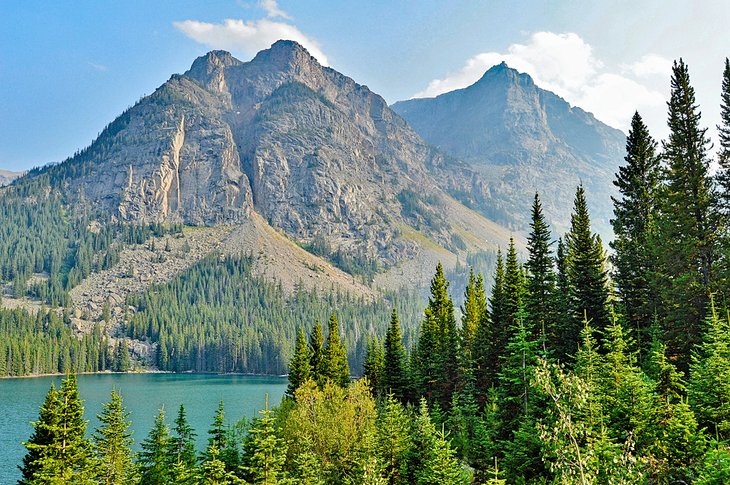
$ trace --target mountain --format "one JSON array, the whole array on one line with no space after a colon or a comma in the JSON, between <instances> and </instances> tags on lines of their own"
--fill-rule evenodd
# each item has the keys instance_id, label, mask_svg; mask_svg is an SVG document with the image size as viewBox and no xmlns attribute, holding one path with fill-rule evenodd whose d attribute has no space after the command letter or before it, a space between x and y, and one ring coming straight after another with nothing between
<instances>
[{"instance_id":1,"label":"mountain","mask_svg":"<svg viewBox=\"0 0 730 485\"><path fill-rule=\"evenodd\" d=\"M478 206L482 212L501 223L526 225L531 201L535 191L539 191L548 218L561 233L568 227L576 185L582 182L586 188L594 222L600 232L608 234L612 207L610 197L613 192L612 181L624 155L625 135L597 120L592 114L571 105L553 93L539 88L529 75L516 71L503 63L490 68L474 85L430 98L399 101L391 108L400 115L427 141L447 154L468 162L475 175L468 181L453 176L447 190Z\"/></svg>"},{"instance_id":2,"label":"mountain","mask_svg":"<svg viewBox=\"0 0 730 485\"><path fill-rule=\"evenodd\" d=\"M22 176L26 172L17 172L1 169L0 170L0 187L2 187L9 184L18 177Z\"/></svg>"},{"instance_id":3,"label":"mountain","mask_svg":"<svg viewBox=\"0 0 730 485\"><path fill-rule=\"evenodd\" d=\"M492 251L507 244L510 232L465 207L440 186L440 172L459 166L423 141L404 120L390 109L383 98L331 68L323 67L297 42L280 40L245 63L224 51L213 51L195 60L188 72L174 76L107 126L91 146L60 164L30 175L48 174L77 207L101 211L113 221L137 223L180 223L199 226L248 223L254 215L304 248L353 274L379 275L377 284L389 287L415 282L425 283L438 259L451 266L471 252ZM260 222L247 227L263 227Z\"/></svg>"}]
</instances>

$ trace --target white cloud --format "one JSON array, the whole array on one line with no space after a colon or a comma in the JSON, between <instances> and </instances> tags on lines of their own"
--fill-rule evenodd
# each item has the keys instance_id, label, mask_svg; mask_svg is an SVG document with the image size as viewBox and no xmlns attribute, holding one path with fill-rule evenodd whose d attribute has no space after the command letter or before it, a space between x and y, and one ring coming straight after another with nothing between
<instances>
[{"instance_id":1,"label":"white cloud","mask_svg":"<svg viewBox=\"0 0 730 485\"><path fill-rule=\"evenodd\" d=\"M653 76L660 76L664 79L669 79L672 67L672 61L656 54L647 54L634 63L622 66L625 72L627 71L640 78L647 78Z\"/></svg>"},{"instance_id":2,"label":"white cloud","mask_svg":"<svg viewBox=\"0 0 730 485\"><path fill-rule=\"evenodd\" d=\"M649 83L641 82L646 78L660 75L666 80L671 68L671 62L657 55L648 54L632 64L620 66L620 72L609 72L602 61L596 58L591 46L575 33L558 34L550 32L538 32L531 35L527 44L511 44L505 52L485 52L468 59L461 69L441 79L432 80L425 89L415 94L414 97L431 97L473 84L491 67L503 61L516 70L529 74L538 86L556 93L571 103L593 113L597 118L613 127L627 130L631 117L635 110L646 110L653 113L662 111L667 97Z\"/></svg>"},{"instance_id":3,"label":"white cloud","mask_svg":"<svg viewBox=\"0 0 730 485\"><path fill-rule=\"evenodd\" d=\"M288 23L264 19L248 21L237 19L226 19L221 23L211 23L192 20L173 22L173 26L190 38L213 49L222 49L251 55L261 50L269 48L274 42L281 39L296 41L302 45L323 65L328 65L328 61L319 44L300 31L297 27Z\"/></svg>"},{"instance_id":4,"label":"white cloud","mask_svg":"<svg viewBox=\"0 0 730 485\"><path fill-rule=\"evenodd\" d=\"M260 6L266 11L268 18L281 18L289 20L293 20L290 16L278 6L277 0L260 0Z\"/></svg>"},{"instance_id":5,"label":"white cloud","mask_svg":"<svg viewBox=\"0 0 730 485\"><path fill-rule=\"evenodd\" d=\"M108 66L107 66L103 64L97 63L91 61L87 61L87 64L94 69L100 72L106 72L109 70Z\"/></svg>"}]
</instances>

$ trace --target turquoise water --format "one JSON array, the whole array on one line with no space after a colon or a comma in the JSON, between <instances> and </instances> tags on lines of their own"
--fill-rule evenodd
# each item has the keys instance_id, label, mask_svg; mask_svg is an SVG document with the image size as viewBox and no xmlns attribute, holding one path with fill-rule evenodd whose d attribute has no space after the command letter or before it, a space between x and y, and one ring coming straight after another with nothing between
<instances>
[{"instance_id":1,"label":"turquoise water","mask_svg":"<svg viewBox=\"0 0 730 485\"><path fill-rule=\"evenodd\" d=\"M90 433L98 424L96 416L101 410L101 403L108 401L111 389L115 388L122 393L125 406L130 413L136 448L146 436L160 407L164 405L169 426L174 420L180 403L184 404L190 422L198 434L198 448L203 449L207 439L206 431L210 426L219 401L224 399L226 416L228 422L234 422L245 416L253 417L264 405L267 392L271 405L278 404L287 386L287 378L256 376L186 374L102 374L78 376L80 394L85 403L85 417L89 422L86 430ZM61 377L42 377L18 379L0 379L0 484L13 484L21 476L17 467L26 451L21 443L30 437L32 430L30 422L37 419L39 409L51 384L60 385Z\"/></svg>"}]
</instances>

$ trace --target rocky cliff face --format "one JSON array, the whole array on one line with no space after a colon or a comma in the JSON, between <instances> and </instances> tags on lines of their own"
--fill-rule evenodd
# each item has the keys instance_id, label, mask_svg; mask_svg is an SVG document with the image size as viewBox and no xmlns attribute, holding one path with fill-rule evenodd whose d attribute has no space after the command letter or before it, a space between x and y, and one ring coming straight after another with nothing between
<instances>
[{"instance_id":1,"label":"rocky cliff face","mask_svg":"<svg viewBox=\"0 0 730 485\"><path fill-rule=\"evenodd\" d=\"M448 154L468 162L473 170L469 175L450 173L444 180L449 190L476 205L487 215L501 223L526 225L529 215L529 207L536 190L540 193L548 216L553 224L561 231L567 228L576 185L582 182L586 187L596 227L608 234L613 175L623 158L625 139L623 133L607 126L579 108L571 106L561 98L536 86L529 75L520 73L503 63L490 69L473 85L432 98L398 102L391 107L407 120L424 139Z\"/></svg>"},{"instance_id":2,"label":"rocky cliff face","mask_svg":"<svg viewBox=\"0 0 730 485\"><path fill-rule=\"evenodd\" d=\"M452 224L445 218L446 209L453 212L455 201L440 189L431 169L444 164L446 160L419 137L401 117L393 113L382 98L342 74L322 66L298 43L280 40L248 62L242 62L223 51L214 51L196 60L184 75L176 75L109 125L89 148L56 168L74 175L62 177L64 185L82 202L101 207L122 221L169 221L197 225L243 222L255 210L271 225L321 253L392 265L417 253L423 244L402 234L415 232L440 246L462 252L475 245L454 243ZM493 241L476 245L492 247L506 239L502 233ZM484 230L491 233L493 226L482 220Z\"/></svg>"}]
</instances>

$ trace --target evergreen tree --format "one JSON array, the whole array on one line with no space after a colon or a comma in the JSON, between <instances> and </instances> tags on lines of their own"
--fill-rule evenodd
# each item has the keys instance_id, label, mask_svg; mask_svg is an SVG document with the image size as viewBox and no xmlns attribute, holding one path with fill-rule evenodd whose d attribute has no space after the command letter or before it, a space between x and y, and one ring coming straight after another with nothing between
<instances>
[{"instance_id":1,"label":"evergreen tree","mask_svg":"<svg viewBox=\"0 0 730 485\"><path fill-rule=\"evenodd\" d=\"M673 64L668 121L670 132L668 139L664 144L664 158L667 162L666 177L666 188L657 225L658 284L661 300L662 320L668 351L672 357L678 359L680 369L686 372L689 362L689 356L693 346L700 342L702 322L706 309L712 276L716 238L716 220L712 213L713 203L713 184L708 175L710 161L706 153L710 142L706 134L706 129L700 127L700 115L686 65L681 59Z\"/></svg>"},{"instance_id":2,"label":"evergreen tree","mask_svg":"<svg viewBox=\"0 0 730 485\"><path fill-rule=\"evenodd\" d=\"M153 485L164 485L170 482L170 478L173 464L170 451L171 445L171 439L169 433L169 429L165 421L164 405L160 409L155 419L153 426L148 435L141 444L142 450L139 455L139 463L141 475L141 483Z\"/></svg>"},{"instance_id":3,"label":"evergreen tree","mask_svg":"<svg viewBox=\"0 0 730 485\"><path fill-rule=\"evenodd\" d=\"M550 229L544 215L539 197L536 192L532 208L531 230L528 239L528 261L524 264L528 271L526 300L525 305L529 323L528 328L535 339L539 337L544 354L548 342L556 341L555 319L554 315L556 310L554 302L555 296L555 276L550 248Z\"/></svg>"},{"instance_id":4,"label":"evergreen tree","mask_svg":"<svg viewBox=\"0 0 730 485\"><path fill-rule=\"evenodd\" d=\"M178 472L182 472L184 468L188 475L193 472L196 466L197 459L195 449L195 441L196 433L188 421L184 406L181 402L174 424L171 444L172 458L174 463L178 466Z\"/></svg>"},{"instance_id":5,"label":"evergreen tree","mask_svg":"<svg viewBox=\"0 0 730 485\"><path fill-rule=\"evenodd\" d=\"M384 352L382 346L376 335L372 339L368 339L366 350L365 361L363 367L363 377L367 379L373 392L377 396L383 392L382 380L384 364Z\"/></svg>"},{"instance_id":6,"label":"evergreen tree","mask_svg":"<svg viewBox=\"0 0 730 485\"><path fill-rule=\"evenodd\" d=\"M228 472L234 472L238 469L240 460L239 450L237 444L235 430L229 429L225 422L224 402L220 400L214 416L212 425L208 431L209 436L207 449L203 456L203 461L208 462L220 459L224 462ZM217 453L215 457L209 454L207 450L213 450Z\"/></svg>"},{"instance_id":7,"label":"evergreen tree","mask_svg":"<svg viewBox=\"0 0 730 485\"><path fill-rule=\"evenodd\" d=\"M244 452L241 467L244 473L244 478L253 484L272 485L278 483L278 479L282 474L282 470L286 457L287 448L282 438L278 436L278 431L275 425L275 419L268 405L268 394L267 396L265 409L259 412L261 416L255 420L247 435L243 445Z\"/></svg>"},{"instance_id":8,"label":"evergreen tree","mask_svg":"<svg viewBox=\"0 0 730 485\"><path fill-rule=\"evenodd\" d=\"M719 318L712 304L709 309L705 325L707 329L704 340L699 346L697 352L693 353L691 367L688 393L689 401L701 426L707 428L712 434L723 440L730 440L730 382L728 378L730 374L730 323L727 318Z\"/></svg>"},{"instance_id":9,"label":"evergreen tree","mask_svg":"<svg viewBox=\"0 0 730 485\"><path fill-rule=\"evenodd\" d=\"M614 208L614 218L611 222L616 236L611 245L615 251L612 260L615 270L615 282L622 302L626 320L635 333L640 349L646 349L648 341L648 331L655 313L656 298L651 288L651 279L655 269L654 259L650 245L653 239L654 221L657 215L657 197L659 189L660 167L660 157L656 154L657 144L650 135L640 115L637 111L633 116L626 144L626 165L620 167L614 183L622 196L618 199L612 197Z\"/></svg>"},{"instance_id":10,"label":"evergreen tree","mask_svg":"<svg viewBox=\"0 0 730 485\"><path fill-rule=\"evenodd\" d=\"M382 474L390 485L405 483L402 474L405 469L407 453L411 443L409 433L411 423L400 401L392 394L388 394L378 413L375 450L382 468Z\"/></svg>"},{"instance_id":11,"label":"evergreen tree","mask_svg":"<svg viewBox=\"0 0 730 485\"><path fill-rule=\"evenodd\" d=\"M473 350L478 328L487 309L487 304L483 286L483 279L481 275L475 275L473 269L471 269L464 297L464 302L461 308L462 321L461 332L461 342L463 367L471 367L473 364Z\"/></svg>"},{"instance_id":12,"label":"evergreen tree","mask_svg":"<svg viewBox=\"0 0 730 485\"><path fill-rule=\"evenodd\" d=\"M434 277L431 282L431 294L425 311L420 334L415 353L415 366L419 389L422 395L437 402L441 408L447 410L458 378L459 365L458 358L458 337L454 312L454 305L448 293L448 283L444 275L442 266L439 262Z\"/></svg>"},{"instance_id":13,"label":"evergreen tree","mask_svg":"<svg viewBox=\"0 0 730 485\"><path fill-rule=\"evenodd\" d=\"M391 393L395 398L401 402L405 402L409 394L408 371L408 356L404 345L398 316L395 308L393 308L390 323L387 330L384 345L383 384L383 388L387 393Z\"/></svg>"},{"instance_id":14,"label":"evergreen tree","mask_svg":"<svg viewBox=\"0 0 730 485\"><path fill-rule=\"evenodd\" d=\"M730 60L726 58L723 72L723 76L721 96L721 123L717 126L720 144L720 149L718 155L719 168L716 174L716 178L719 190L720 208L723 214L727 218L730 214Z\"/></svg>"},{"instance_id":15,"label":"evergreen tree","mask_svg":"<svg viewBox=\"0 0 730 485\"><path fill-rule=\"evenodd\" d=\"M321 324L317 320L311 332L309 346L311 367L311 378L321 385L324 379L324 371L323 367L324 357L324 338Z\"/></svg>"},{"instance_id":16,"label":"evergreen tree","mask_svg":"<svg viewBox=\"0 0 730 485\"><path fill-rule=\"evenodd\" d=\"M138 479L136 467L133 462L133 455L131 448L133 441L130 428L129 414L123 406L122 397L114 388L111 392L110 402L104 403L102 413L96 417L101 424L94 433L94 447L98 460L96 478L99 482L107 485L116 484L121 485L135 483Z\"/></svg>"},{"instance_id":17,"label":"evergreen tree","mask_svg":"<svg viewBox=\"0 0 730 485\"><path fill-rule=\"evenodd\" d=\"M60 419L59 413L61 405L59 394L52 384L43 404L40 409L38 421L32 423L34 430L28 442L22 444L29 450L23 459L21 468L22 478L19 484L29 484L38 479L35 474L40 474L43 467L52 458L51 451L59 433L58 426Z\"/></svg>"},{"instance_id":18,"label":"evergreen tree","mask_svg":"<svg viewBox=\"0 0 730 485\"><path fill-rule=\"evenodd\" d=\"M567 245L566 268L569 315L565 315L561 324L561 344L558 350L560 356L568 356L576 352L582 321L586 318L597 331L601 332L609 322L607 305L609 297L607 275L605 267L603 250L599 237L591 232L590 219L582 185L577 188L570 230L566 237Z\"/></svg>"},{"instance_id":19,"label":"evergreen tree","mask_svg":"<svg viewBox=\"0 0 730 485\"><path fill-rule=\"evenodd\" d=\"M477 328L474 354L476 365L475 371L476 385L477 389L485 391L496 385L498 372L501 362L501 357L504 353L509 337L509 328L505 326L506 319L505 315L506 307L504 285L504 264L500 249L498 250L494 278L494 282L489 303L489 311L482 313L482 320Z\"/></svg>"},{"instance_id":20,"label":"evergreen tree","mask_svg":"<svg viewBox=\"0 0 730 485\"><path fill-rule=\"evenodd\" d=\"M350 385L350 374L345 345L340 339L339 326L336 315L332 314L329 320L328 327L328 333L323 352L323 360L322 364L324 377L329 379L344 388Z\"/></svg>"},{"instance_id":21,"label":"evergreen tree","mask_svg":"<svg viewBox=\"0 0 730 485\"><path fill-rule=\"evenodd\" d=\"M286 395L291 398L294 398L295 392L301 384L310 378L312 373L310 349L307 344L303 330L300 328L297 334L297 338L294 349L294 354L289 364L288 385Z\"/></svg>"},{"instance_id":22,"label":"evergreen tree","mask_svg":"<svg viewBox=\"0 0 730 485\"><path fill-rule=\"evenodd\" d=\"M513 238L511 236L505 264L504 289L503 288L505 305L504 314L504 319L502 323L506 328L506 334L511 335L512 329L516 327L518 313L523 306L525 293L523 274L518 260Z\"/></svg>"}]
</instances>

